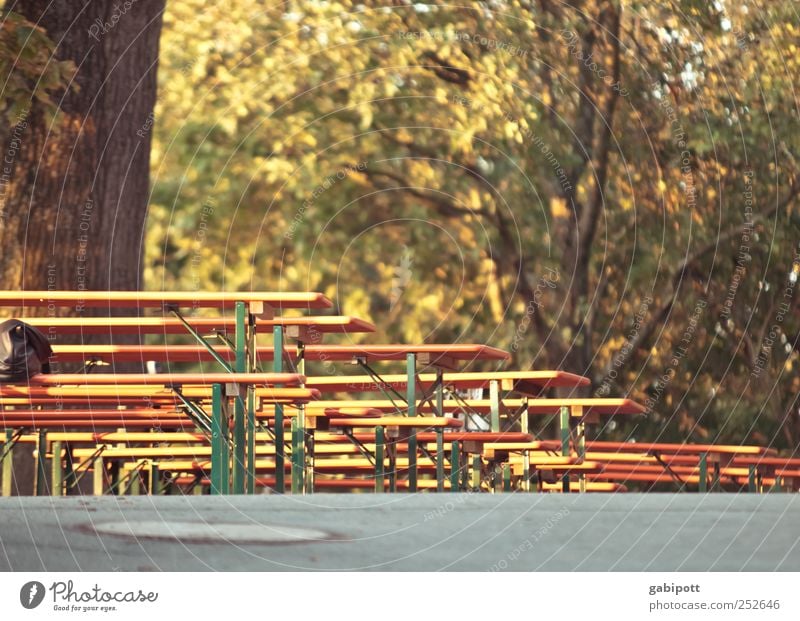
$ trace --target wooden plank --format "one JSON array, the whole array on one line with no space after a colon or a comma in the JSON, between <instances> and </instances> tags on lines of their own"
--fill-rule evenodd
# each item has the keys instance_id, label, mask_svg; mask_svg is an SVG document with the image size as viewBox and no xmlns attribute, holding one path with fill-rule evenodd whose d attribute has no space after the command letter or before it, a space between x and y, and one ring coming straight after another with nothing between
<instances>
[{"instance_id":1,"label":"wooden plank","mask_svg":"<svg viewBox=\"0 0 800 621\"><path fill-rule=\"evenodd\" d=\"M67 334L185 334L187 329L177 317L31 317L25 318L26 323L35 326L49 336ZM282 317L271 319L256 319L257 327L267 328L277 326L291 327L296 326L320 333L355 333L374 332L375 328L373 324L357 318L346 316L326 316L310 317ZM231 317L210 318L206 317L187 317L186 321L195 331L205 334L235 332L235 319Z\"/></svg>"},{"instance_id":2,"label":"wooden plank","mask_svg":"<svg viewBox=\"0 0 800 621\"><path fill-rule=\"evenodd\" d=\"M357 357L369 362L380 362L405 361L407 352L417 352L421 364L438 365L440 355L454 364L470 361L489 360L497 361L508 359L508 354L502 350L481 345L457 346L399 345L376 345L354 346L307 344L304 349L304 359L310 361L353 362ZM109 362L140 362L151 360L166 362L192 362L196 363L214 360L207 349L199 345L119 345L87 344L83 345L55 344L53 362L71 362L93 360ZM256 347L257 360L273 360L275 350L269 346ZM230 362L235 361L235 354L229 349L220 348L218 352L223 359ZM293 347L284 352L292 360L297 360L297 352ZM430 362L423 362L425 355Z\"/></svg>"},{"instance_id":3,"label":"wooden plank","mask_svg":"<svg viewBox=\"0 0 800 621\"><path fill-rule=\"evenodd\" d=\"M537 393L548 388L558 386L568 386L575 387L588 385L590 379L563 371L540 371L518 372L491 372L443 373L444 385L459 388L486 388L492 380L509 383L514 390L516 386L523 386L527 395L534 385ZM382 387L390 387L398 391L407 390L407 375L394 374L381 377L383 381L380 386L369 376L309 376L305 385L318 389L322 392L378 392ZM428 390L436 383L436 374L424 373L416 376L419 389Z\"/></svg>"},{"instance_id":4,"label":"wooden plank","mask_svg":"<svg viewBox=\"0 0 800 621\"><path fill-rule=\"evenodd\" d=\"M459 420L445 417L384 417L349 419L351 418L331 418L330 425L334 427L373 427L377 426L413 428L429 428L446 427L457 428L463 426L463 422Z\"/></svg>"},{"instance_id":5,"label":"wooden plank","mask_svg":"<svg viewBox=\"0 0 800 621\"><path fill-rule=\"evenodd\" d=\"M143 397L173 399L174 393L169 389L156 385L114 385L48 386L28 386L0 385L0 405L7 405L4 398L19 398L31 400L52 398L56 399L79 398L120 398ZM254 391L259 399L295 399L299 400L316 398L319 393L313 389L301 388L275 388L258 386ZM183 385L180 390L185 397L193 399L209 399L211 395L211 386Z\"/></svg>"},{"instance_id":6,"label":"wooden plank","mask_svg":"<svg viewBox=\"0 0 800 621\"><path fill-rule=\"evenodd\" d=\"M334 305L325 295L315 292L216 292L172 291L58 291L33 290L31 291L0 291L0 306L29 307L65 307L76 306L98 308L106 307L110 309L127 308L158 308L167 305L185 308L233 308L236 302L258 303L280 309L298 308L303 309L317 309L330 308Z\"/></svg>"},{"instance_id":7,"label":"wooden plank","mask_svg":"<svg viewBox=\"0 0 800 621\"><path fill-rule=\"evenodd\" d=\"M204 372L202 373L165 373L153 374L131 373L74 373L38 374L28 379L26 383L31 386L73 386L126 385L169 386L180 386L188 384L201 385L236 383L250 386L265 385L299 385L305 383L305 376L294 373L248 373Z\"/></svg>"},{"instance_id":8,"label":"wooden plank","mask_svg":"<svg viewBox=\"0 0 800 621\"><path fill-rule=\"evenodd\" d=\"M595 441L586 443L586 451L605 451L638 452L672 454L679 454L683 453L698 454L703 452L720 454L725 453L737 455L769 455L778 453L775 449L757 446L737 445L693 444L663 443L649 443L645 442L639 443Z\"/></svg>"}]
</instances>

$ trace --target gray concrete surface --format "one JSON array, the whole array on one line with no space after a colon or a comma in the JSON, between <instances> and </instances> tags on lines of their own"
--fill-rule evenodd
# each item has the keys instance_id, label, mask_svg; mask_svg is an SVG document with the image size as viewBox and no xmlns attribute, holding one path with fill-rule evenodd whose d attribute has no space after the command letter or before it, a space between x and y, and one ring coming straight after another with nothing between
<instances>
[{"instance_id":1,"label":"gray concrete surface","mask_svg":"<svg viewBox=\"0 0 800 621\"><path fill-rule=\"evenodd\" d=\"M318 494L313 496L195 497L136 497L0 498L0 571L73 571L237 570L260 571L319 570L628 571L704 571L773 570L800 571L800 497L796 495L687 494L549 495L530 494L480 495L461 494L335 495Z\"/></svg>"}]
</instances>

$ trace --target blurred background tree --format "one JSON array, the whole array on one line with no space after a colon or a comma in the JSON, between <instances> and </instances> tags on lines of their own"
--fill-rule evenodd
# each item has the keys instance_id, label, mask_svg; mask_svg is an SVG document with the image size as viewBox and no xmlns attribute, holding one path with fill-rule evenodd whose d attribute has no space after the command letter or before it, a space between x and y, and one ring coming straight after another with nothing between
<instances>
[{"instance_id":1,"label":"blurred background tree","mask_svg":"<svg viewBox=\"0 0 800 621\"><path fill-rule=\"evenodd\" d=\"M613 431L617 437L765 442L794 448L800 438L797 367L798 309L797 123L798 17L795 6L776 0L752 5L746 2L486 1L469 6L400 2L286 2L272 8L247 0L219 3L172 1L165 15L153 164L154 188L148 230L146 281L150 287L317 288L335 297L344 311L373 318L381 341L481 341L512 349L515 364L524 368L558 367L593 377L592 393L645 399L652 410L647 421Z\"/></svg>"},{"instance_id":2,"label":"blurred background tree","mask_svg":"<svg viewBox=\"0 0 800 621\"><path fill-rule=\"evenodd\" d=\"M491 0L459 6L436 2L287 1L270 7L254 0L171 0L164 15L155 116L138 120L137 130L153 136L150 169L152 186L144 247L144 285L150 289L319 289L337 299L341 311L370 318L379 326L373 341L486 342L512 350L517 368L564 368L593 378L592 395L631 395L649 405L648 420L600 430L617 438L759 442L794 450L800 440L797 281L800 270L800 220L798 216L798 12L793 3L678 0L662 4L633 0L515 1ZM57 93L73 68L46 64L48 85ZM118 26L141 9L136 3Z\"/></svg>"},{"instance_id":3,"label":"blurred background tree","mask_svg":"<svg viewBox=\"0 0 800 621\"><path fill-rule=\"evenodd\" d=\"M0 15L0 110L3 120L0 132L0 286L4 289L136 290L142 287L144 227L150 195L149 176L152 113L156 98L156 71L164 0L71 0L62 3L43 0L7 0ZM32 493L34 462L17 450L15 462L15 493ZM86 335L83 342L108 342L109 335ZM138 335L118 336L116 343L136 343ZM25 315L50 313L47 308L25 309ZM60 313L76 314L77 310L61 308ZM140 371L133 364L116 366ZM106 313L119 313L118 309L105 309Z\"/></svg>"},{"instance_id":4,"label":"blurred background tree","mask_svg":"<svg viewBox=\"0 0 800 621\"><path fill-rule=\"evenodd\" d=\"M0 219L0 276L6 289L136 289L141 288L143 232L149 198L149 156L151 136L147 128L156 98L156 72L163 0L136 0L135 4L109 0L77 1L55 3L42 0L7 0L1 17L0 42L4 127L0 133L3 155Z\"/></svg>"}]
</instances>

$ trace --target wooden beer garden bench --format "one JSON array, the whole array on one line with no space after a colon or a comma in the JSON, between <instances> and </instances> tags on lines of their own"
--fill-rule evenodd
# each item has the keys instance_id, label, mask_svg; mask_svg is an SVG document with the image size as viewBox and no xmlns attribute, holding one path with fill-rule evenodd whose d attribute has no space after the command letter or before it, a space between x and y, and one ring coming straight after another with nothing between
<instances>
[{"instance_id":1,"label":"wooden beer garden bench","mask_svg":"<svg viewBox=\"0 0 800 621\"><path fill-rule=\"evenodd\" d=\"M350 318L324 317L317 321L307 318L275 318L275 312L290 309L323 309L332 307L332 302L322 294L313 292L219 292L40 291L11 292L0 292L0 306L48 308L50 317L24 317L27 323L41 327L50 338L61 333L143 334L149 331L188 334L226 371L240 373L256 371L254 360L257 328L260 322L273 328L273 335L289 330L310 329L344 332L352 330L372 329L371 324ZM249 396L245 399L236 399L235 409L233 489L238 493L254 489L251 472L243 464L248 448L252 449L251 437L255 434L253 412L247 407L253 401ZM33 387L31 397L53 397L58 406L93 405L113 405L115 396L103 392L93 395L60 388L53 393L36 395L37 387ZM226 349L233 351L233 355L222 355L198 332L210 327L232 333L232 339L225 338ZM90 309L96 311L109 310L110 317L56 317L58 307L70 308L80 312ZM233 318L186 317L185 310L207 309L233 313ZM26 395L9 394L3 405L21 405ZM131 405L137 396L150 397L131 388L126 395L118 395ZM80 344L71 349L71 355L80 357ZM139 316L147 311L160 312L162 316ZM155 395L158 404L166 402L159 395ZM127 311L133 317L116 317Z\"/></svg>"},{"instance_id":2,"label":"wooden beer garden bench","mask_svg":"<svg viewBox=\"0 0 800 621\"><path fill-rule=\"evenodd\" d=\"M281 370L285 361L303 373L305 361L341 362L360 365L374 379L380 382L379 374L369 365L376 362L388 362L405 361L414 378L418 364L435 370L439 375L445 369L455 369L461 364L474 361L504 361L510 356L504 351L484 345L461 344L451 345L336 345L306 344L304 340L330 330L326 325L302 325L296 322L301 331L274 334L274 345L270 347L255 346L256 360L273 360L273 370ZM54 349L56 360L65 361L93 360L107 362L157 360L171 363L215 360L204 346L173 346L151 345L139 346L117 345L101 345L85 347L58 344ZM307 422L304 412L301 408L294 419L303 431L301 438L294 429L291 436L302 444L294 447L293 454L299 454L308 450L308 444L313 442L314 418ZM373 329L371 325L351 319L347 324L336 323L347 331L362 331ZM282 434L283 408L276 408L276 427ZM295 349L284 347L284 337L295 338L297 342ZM205 330L221 329L210 321L202 326ZM301 472L294 471L292 478L296 490L295 481L301 479ZM177 331L180 326L172 319L168 329ZM219 355L229 361L233 353L222 351ZM303 456L304 471L308 471L310 465ZM275 356L275 350L282 351L282 356ZM162 321L150 320L156 326Z\"/></svg>"},{"instance_id":3,"label":"wooden beer garden bench","mask_svg":"<svg viewBox=\"0 0 800 621\"><path fill-rule=\"evenodd\" d=\"M722 467L731 465L737 458L749 456L764 457L776 455L776 450L759 446L708 444L653 443L607 442L597 441L586 444L586 451L623 452L643 453L654 456L660 462L679 456L694 456L698 461L698 478L691 477L687 482L697 483L700 492L707 491L709 486L709 465L712 466L711 488L718 486ZM749 476L750 482L748 486L751 491L756 491L756 471L754 466ZM679 483L682 478L669 474L669 468L665 468L666 474Z\"/></svg>"},{"instance_id":4,"label":"wooden beer garden bench","mask_svg":"<svg viewBox=\"0 0 800 621\"><path fill-rule=\"evenodd\" d=\"M226 373L112 374L63 374L37 375L27 380L25 384L6 384L0 387L0 400L7 396L26 397L29 404L35 404L40 397L60 399L77 396L94 397L146 397L153 400L163 394L181 402L188 417L211 437L213 470L213 479L219 483L215 488L221 493L228 492L228 456L231 426L228 411L228 399L242 403L247 389L257 387L262 400L272 398L281 400L289 398L293 401L306 401L316 396L313 390L301 388L273 388L277 385L301 385L304 379L303 375L286 373ZM63 426L69 422L70 410L63 410L67 414L59 421ZM29 411L26 415L35 421L42 414ZM203 405L211 403L211 416L203 409ZM245 464L242 456L240 470Z\"/></svg>"}]
</instances>

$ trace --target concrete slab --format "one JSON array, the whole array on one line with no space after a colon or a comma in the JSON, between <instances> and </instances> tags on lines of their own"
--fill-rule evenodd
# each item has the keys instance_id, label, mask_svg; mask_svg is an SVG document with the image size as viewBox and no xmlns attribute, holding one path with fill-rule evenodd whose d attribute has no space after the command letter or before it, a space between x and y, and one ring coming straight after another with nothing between
<instances>
[{"instance_id":1,"label":"concrete slab","mask_svg":"<svg viewBox=\"0 0 800 621\"><path fill-rule=\"evenodd\" d=\"M466 570L479 571L735 571L800 570L800 497L796 495L688 494L546 495L532 494L444 494L350 495L319 494L303 497L264 495L248 497L130 497L0 498L0 570L11 571L178 571L394 570L400 571Z\"/></svg>"}]
</instances>

